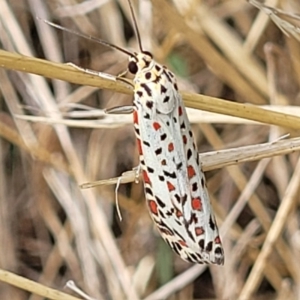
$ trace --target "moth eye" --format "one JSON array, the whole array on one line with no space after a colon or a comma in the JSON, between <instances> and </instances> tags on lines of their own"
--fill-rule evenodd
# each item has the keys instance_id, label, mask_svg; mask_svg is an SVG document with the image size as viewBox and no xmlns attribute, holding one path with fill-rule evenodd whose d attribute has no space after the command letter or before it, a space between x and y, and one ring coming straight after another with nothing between
<instances>
[{"instance_id":1,"label":"moth eye","mask_svg":"<svg viewBox=\"0 0 300 300\"><path fill-rule=\"evenodd\" d=\"M128 68L130 72L130 73L135 74L137 73L138 69L137 63L133 61L131 61L130 63L129 61Z\"/></svg>"}]
</instances>

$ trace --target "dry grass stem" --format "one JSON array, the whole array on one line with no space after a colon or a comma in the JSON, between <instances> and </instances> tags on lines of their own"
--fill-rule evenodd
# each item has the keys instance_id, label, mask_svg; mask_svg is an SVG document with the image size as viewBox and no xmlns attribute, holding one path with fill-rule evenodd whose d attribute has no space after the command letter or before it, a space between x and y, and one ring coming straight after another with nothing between
<instances>
[{"instance_id":1,"label":"dry grass stem","mask_svg":"<svg viewBox=\"0 0 300 300\"><path fill-rule=\"evenodd\" d=\"M0 269L0 280L2 281L18 287L27 291L32 292L46 298L56 300L79 300L79 298L63 293L57 290L52 289L44 286L38 283L33 281L17 275L10 272L6 271Z\"/></svg>"},{"instance_id":2,"label":"dry grass stem","mask_svg":"<svg viewBox=\"0 0 300 300\"><path fill-rule=\"evenodd\" d=\"M209 171L245 162L260 160L265 158L277 156L295 152L300 150L300 141L299 137L294 139L290 139L262 144L229 149L209 152L204 153L199 155L202 163L202 167L204 171ZM81 188L89 188L94 187L100 185L109 185L116 184L119 182L123 184L136 181L137 174L135 170L125 172L119 177L111 178L83 184L81 184Z\"/></svg>"},{"instance_id":3,"label":"dry grass stem","mask_svg":"<svg viewBox=\"0 0 300 300\"><path fill-rule=\"evenodd\" d=\"M32 73L50 78L54 78L67 81L72 83L92 86L117 92L128 94L132 94L132 89L121 82L116 80L114 76L105 73L97 72L97 74L90 74L67 64L61 64L7 52L0 49L0 66L8 69ZM193 94L182 92L183 98L187 106L193 108L220 114L232 116L269 124L296 129L300 129L300 117L273 111L267 111L260 107L248 104L241 104L202 95Z\"/></svg>"}]
</instances>

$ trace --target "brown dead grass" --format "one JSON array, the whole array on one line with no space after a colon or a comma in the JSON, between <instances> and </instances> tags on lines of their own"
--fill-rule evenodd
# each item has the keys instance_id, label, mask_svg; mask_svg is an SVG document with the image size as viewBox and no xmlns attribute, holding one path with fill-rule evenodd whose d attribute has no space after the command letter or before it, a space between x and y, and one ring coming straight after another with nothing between
<instances>
[{"instance_id":1,"label":"brown dead grass","mask_svg":"<svg viewBox=\"0 0 300 300\"><path fill-rule=\"evenodd\" d=\"M73 293L63 288L70 279L94 299L297 299L300 284L299 259L300 251L298 197L300 177L299 148L299 86L300 82L299 19L300 6L297 1L266 1L266 7L254 0L247 1L167 1L163 0L141 1L138 16L144 48L151 50L158 61L166 64L176 72L186 105L204 111L189 111L208 182L209 189L225 250L225 263L224 267L189 265L172 253L158 236L146 210L142 184L134 184L135 173L131 169L139 164L130 117L104 114L103 108L132 104L132 89L114 78L126 68L126 57L103 46L54 29L38 20L34 16L54 21L74 30L102 38L120 46L138 49L133 35L127 2L86 1L80 4L75 1L30 1L2 1L0 12L0 67L0 87L2 103L0 118L1 191L0 204L0 299L76 299L60 293ZM116 213L114 184L125 171L118 194L123 220L119 220ZM79 184L102 179L102 186L92 189L80 189ZM93 73L86 73L62 62L71 62L84 68L100 71L100 77ZM289 138L279 139L288 132Z\"/></svg>"}]
</instances>

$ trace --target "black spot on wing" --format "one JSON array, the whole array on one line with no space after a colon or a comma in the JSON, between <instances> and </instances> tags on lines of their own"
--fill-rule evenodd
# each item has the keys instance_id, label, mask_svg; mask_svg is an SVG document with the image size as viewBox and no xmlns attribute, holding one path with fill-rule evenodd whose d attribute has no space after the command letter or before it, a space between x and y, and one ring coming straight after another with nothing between
<instances>
[{"instance_id":1,"label":"black spot on wing","mask_svg":"<svg viewBox=\"0 0 300 300\"><path fill-rule=\"evenodd\" d=\"M153 192L151 188L147 187L145 187L145 193L150 195L153 196Z\"/></svg>"},{"instance_id":2,"label":"black spot on wing","mask_svg":"<svg viewBox=\"0 0 300 300\"><path fill-rule=\"evenodd\" d=\"M204 239L201 239L198 244L199 244L199 246L203 251L204 247Z\"/></svg>"},{"instance_id":3,"label":"black spot on wing","mask_svg":"<svg viewBox=\"0 0 300 300\"><path fill-rule=\"evenodd\" d=\"M179 170L182 168L183 164L181 161L180 164L179 162L176 166L176 169Z\"/></svg>"},{"instance_id":4,"label":"black spot on wing","mask_svg":"<svg viewBox=\"0 0 300 300\"><path fill-rule=\"evenodd\" d=\"M215 250L215 254L222 255L223 253L223 251L221 247L217 247Z\"/></svg>"},{"instance_id":5,"label":"black spot on wing","mask_svg":"<svg viewBox=\"0 0 300 300\"><path fill-rule=\"evenodd\" d=\"M138 91L136 92L139 97L141 98L143 96L143 92L142 91Z\"/></svg>"},{"instance_id":6,"label":"black spot on wing","mask_svg":"<svg viewBox=\"0 0 300 300\"><path fill-rule=\"evenodd\" d=\"M167 137L167 133L166 135L165 133L160 136L161 141L164 141Z\"/></svg>"},{"instance_id":7,"label":"black spot on wing","mask_svg":"<svg viewBox=\"0 0 300 300\"><path fill-rule=\"evenodd\" d=\"M184 258L187 262L194 263L195 263L195 262L191 256L190 258L190 254L186 254L188 255Z\"/></svg>"},{"instance_id":8,"label":"black spot on wing","mask_svg":"<svg viewBox=\"0 0 300 300\"><path fill-rule=\"evenodd\" d=\"M148 86L147 84L143 83L142 82L141 86L145 91L146 92L148 96L152 96L152 94L151 90Z\"/></svg>"},{"instance_id":9,"label":"black spot on wing","mask_svg":"<svg viewBox=\"0 0 300 300\"><path fill-rule=\"evenodd\" d=\"M180 202L181 204L181 197L177 194L174 195L174 196L179 204Z\"/></svg>"},{"instance_id":10,"label":"black spot on wing","mask_svg":"<svg viewBox=\"0 0 300 300\"><path fill-rule=\"evenodd\" d=\"M157 222L157 225L160 230L165 231L165 233L168 232L168 235L174 235L174 231L169 227L166 224L166 223L161 220L159 221L161 222Z\"/></svg>"},{"instance_id":11,"label":"black spot on wing","mask_svg":"<svg viewBox=\"0 0 300 300\"><path fill-rule=\"evenodd\" d=\"M198 190L198 183L196 182L192 184L192 191L194 192Z\"/></svg>"},{"instance_id":12,"label":"black spot on wing","mask_svg":"<svg viewBox=\"0 0 300 300\"><path fill-rule=\"evenodd\" d=\"M170 76L168 71L166 71L166 68L163 72L164 74L167 78L169 82L172 82L172 80Z\"/></svg>"},{"instance_id":13,"label":"black spot on wing","mask_svg":"<svg viewBox=\"0 0 300 300\"><path fill-rule=\"evenodd\" d=\"M188 149L187 153L187 157L188 161L192 156L192 152L191 149Z\"/></svg>"},{"instance_id":14,"label":"black spot on wing","mask_svg":"<svg viewBox=\"0 0 300 300\"><path fill-rule=\"evenodd\" d=\"M182 205L184 206L187 201L187 194L186 194L181 197L182 201Z\"/></svg>"},{"instance_id":15,"label":"black spot on wing","mask_svg":"<svg viewBox=\"0 0 300 300\"><path fill-rule=\"evenodd\" d=\"M212 219L212 216L210 216L209 221L210 228L214 231L215 229L215 225Z\"/></svg>"},{"instance_id":16,"label":"black spot on wing","mask_svg":"<svg viewBox=\"0 0 300 300\"><path fill-rule=\"evenodd\" d=\"M180 226L182 226L182 222L177 218L176 217L175 222Z\"/></svg>"},{"instance_id":17,"label":"black spot on wing","mask_svg":"<svg viewBox=\"0 0 300 300\"><path fill-rule=\"evenodd\" d=\"M206 247L206 251L211 252L213 246L213 242L211 240L207 245Z\"/></svg>"},{"instance_id":18,"label":"black spot on wing","mask_svg":"<svg viewBox=\"0 0 300 300\"><path fill-rule=\"evenodd\" d=\"M165 216L164 212L160 209L159 208L158 213L162 218L165 218Z\"/></svg>"},{"instance_id":19,"label":"black spot on wing","mask_svg":"<svg viewBox=\"0 0 300 300\"><path fill-rule=\"evenodd\" d=\"M179 236L181 240L182 238L183 242L185 240L181 234L176 230L174 230L175 235Z\"/></svg>"},{"instance_id":20,"label":"black spot on wing","mask_svg":"<svg viewBox=\"0 0 300 300\"><path fill-rule=\"evenodd\" d=\"M165 96L163 102L164 103L165 103L169 102L170 98L169 96Z\"/></svg>"},{"instance_id":21,"label":"black spot on wing","mask_svg":"<svg viewBox=\"0 0 300 300\"><path fill-rule=\"evenodd\" d=\"M189 253L190 258L194 261L191 262L197 262L198 261L198 257L193 253Z\"/></svg>"},{"instance_id":22,"label":"black spot on wing","mask_svg":"<svg viewBox=\"0 0 300 300\"><path fill-rule=\"evenodd\" d=\"M164 175L171 178L176 179L177 177L175 172L170 173L166 171L163 171Z\"/></svg>"},{"instance_id":23,"label":"black spot on wing","mask_svg":"<svg viewBox=\"0 0 300 300\"><path fill-rule=\"evenodd\" d=\"M174 211L170 210L171 211L167 211L166 214L169 218L170 217L174 215Z\"/></svg>"},{"instance_id":24,"label":"black spot on wing","mask_svg":"<svg viewBox=\"0 0 300 300\"><path fill-rule=\"evenodd\" d=\"M150 115L147 113L145 113L143 117L146 119L150 119Z\"/></svg>"},{"instance_id":25,"label":"black spot on wing","mask_svg":"<svg viewBox=\"0 0 300 300\"><path fill-rule=\"evenodd\" d=\"M189 224L191 224L196 223L194 224L198 223L198 218L196 214L194 212L193 214L192 212L191 217L188 223Z\"/></svg>"},{"instance_id":26,"label":"black spot on wing","mask_svg":"<svg viewBox=\"0 0 300 300\"><path fill-rule=\"evenodd\" d=\"M153 101L147 101L146 104L146 106L150 109L154 108L153 107Z\"/></svg>"},{"instance_id":27,"label":"black spot on wing","mask_svg":"<svg viewBox=\"0 0 300 300\"><path fill-rule=\"evenodd\" d=\"M144 140L143 143L144 145L150 147L150 143Z\"/></svg>"},{"instance_id":28,"label":"black spot on wing","mask_svg":"<svg viewBox=\"0 0 300 300\"><path fill-rule=\"evenodd\" d=\"M170 246L176 254L180 255L180 253L182 249L182 247L179 243L175 242L171 242Z\"/></svg>"},{"instance_id":29,"label":"black spot on wing","mask_svg":"<svg viewBox=\"0 0 300 300\"><path fill-rule=\"evenodd\" d=\"M154 173L154 169L148 166L147 169L148 172L150 173Z\"/></svg>"},{"instance_id":30,"label":"black spot on wing","mask_svg":"<svg viewBox=\"0 0 300 300\"><path fill-rule=\"evenodd\" d=\"M162 83L161 88L161 94L163 94L167 92L167 89Z\"/></svg>"},{"instance_id":31,"label":"black spot on wing","mask_svg":"<svg viewBox=\"0 0 300 300\"><path fill-rule=\"evenodd\" d=\"M158 176L160 181L164 182L165 180L164 176L160 175Z\"/></svg>"},{"instance_id":32,"label":"black spot on wing","mask_svg":"<svg viewBox=\"0 0 300 300\"><path fill-rule=\"evenodd\" d=\"M157 63L155 66L155 68L158 72L162 69L161 68Z\"/></svg>"},{"instance_id":33,"label":"black spot on wing","mask_svg":"<svg viewBox=\"0 0 300 300\"><path fill-rule=\"evenodd\" d=\"M161 76L156 76L154 80L152 81L155 83L159 83L161 79Z\"/></svg>"},{"instance_id":34,"label":"black spot on wing","mask_svg":"<svg viewBox=\"0 0 300 300\"><path fill-rule=\"evenodd\" d=\"M201 254L200 253L196 253L196 254L198 258L197 263L202 264L203 262L203 258Z\"/></svg>"},{"instance_id":35,"label":"black spot on wing","mask_svg":"<svg viewBox=\"0 0 300 300\"><path fill-rule=\"evenodd\" d=\"M159 197L155 196L155 198L157 202L158 205L162 208L164 208L166 205L165 204Z\"/></svg>"},{"instance_id":36,"label":"black spot on wing","mask_svg":"<svg viewBox=\"0 0 300 300\"><path fill-rule=\"evenodd\" d=\"M159 148L155 150L155 154L158 155L160 155L162 152L162 148Z\"/></svg>"},{"instance_id":37,"label":"black spot on wing","mask_svg":"<svg viewBox=\"0 0 300 300\"><path fill-rule=\"evenodd\" d=\"M193 235L189 229L188 226L188 224L185 224L186 230L186 232L192 241L195 242L195 239Z\"/></svg>"}]
</instances>

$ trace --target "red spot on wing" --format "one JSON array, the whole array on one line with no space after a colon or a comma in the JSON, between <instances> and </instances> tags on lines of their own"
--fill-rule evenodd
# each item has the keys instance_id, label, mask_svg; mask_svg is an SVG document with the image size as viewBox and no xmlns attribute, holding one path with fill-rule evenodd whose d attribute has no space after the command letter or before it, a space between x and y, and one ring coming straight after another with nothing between
<instances>
[{"instance_id":1,"label":"red spot on wing","mask_svg":"<svg viewBox=\"0 0 300 300\"><path fill-rule=\"evenodd\" d=\"M168 190L171 191L175 190L175 186L171 183L169 181L167 182Z\"/></svg>"},{"instance_id":2,"label":"red spot on wing","mask_svg":"<svg viewBox=\"0 0 300 300\"><path fill-rule=\"evenodd\" d=\"M189 179L195 176L196 175L195 170L193 166L189 165L187 169Z\"/></svg>"},{"instance_id":3,"label":"red spot on wing","mask_svg":"<svg viewBox=\"0 0 300 300\"><path fill-rule=\"evenodd\" d=\"M183 240L179 240L179 244L184 247L187 247L187 243Z\"/></svg>"},{"instance_id":4,"label":"red spot on wing","mask_svg":"<svg viewBox=\"0 0 300 300\"><path fill-rule=\"evenodd\" d=\"M160 129L161 127L161 126L158 122L154 122L153 125L153 127L156 131Z\"/></svg>"},{"instance_id":5,"label":"red spot on wing","mask_svg":"<svg viewBox=\"0 0 300 300\"><path fill-rule=\"evenodd\" d=\"M169 143L168 147L168 151L171 152L174 150L174 144L173 143Z\"/></svg>"},{"instance_id":6,"label":"red spot on wing","mask_svg":"<svg viewBox=\"0 0 300 300\"><path fill-rule=\"evenodd\" d=\"M199 236L203 234L204 232L204 231L203 227L197 227L196 229L195 227L195 232L196 236Z\"/></svg>"},{"instance_id":7,"label":"red spot on wing","mask_svg":"<svg viewBox=\"0 0 300 300\"><path fill-rule=\"evenodd\" d=\"M144 169L142 173L143 175L144 183L151 184L148 174Z\"/></svg>"},{"instance_id":8,"label":"red spot on wing","mask_svg":"<svg viewBox=\"0 0 300 300\"><path fill-rule=\"evenodd\" d=\"M182 107L180 105L178 108L178 113L180 117L182 114Z\"/></svg>"},{"instance_id":9,"label":"red spot on wing","mask_svg":"<svg viewBox=\"0 0 300 300\"><path fill-rule=\"evenodd\" d=\"M151 213L156 214L154 215L158 215L157 203L153 200L149 200L148 203L149 208Z\"/></svg>"},{"instance_id":10,"label":"red spot on wing","mask_svg":"<svg viewBox=\"0 0 300 300\"><path fill-rule=\"evenodd\" d=\"M180 210L176 210L176 217L178 218L184 215L182 213Z\"/></svg>"},{"instance_id":11,"label":"red spot on wing","mask_svg":"<svg viewBox=\"0 0 300 300\"><path fill-rule=\"evenodd\" d=\"M215 243L217 244L221 244L221 241L219 236L218 235L215 239Z\"/></svg>"},{"instance_id":12,"label":"red spot on wing","mask_svg":"<svg viewBox=\"0 0 300 300\"><path fill-rule=\"evenodd\" d=\"M141 156L143 154L142 149L141 140L139 139L137 139L137 142L138 152Z\"/></svg>"},{"instance_id":13,"label":"red spot on wing","mask_svg":"<svg viewBox=\"0 0 300 300\"><path fill-rule=\"evenodd\" d=\"M138 124L138 114L136 110L134 110L133 113L133 120L134 124Z\"/></svg>"},{"instance_id":14,"label":"red spot on wing","mask_svg":"<svg viewBox=\"0 0 300 300\"><path fill-rule=\"evenodd\" d=\"M192 209L199 211L203 210L202 209L202 201L199 197L197 198L192 198Z\"/></svg>"},{"instance_id":15,"label":"red spot on wing","mask_svg":"<svg viewBox=\"0 0 300 300\"><path fill-rule=\"evenodd\" d=\"M186 135L183 135L182 140L183 138L183 143L186 144L187 144L187 139Z\"/></svg>"}]
</instances>

